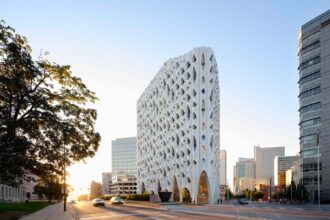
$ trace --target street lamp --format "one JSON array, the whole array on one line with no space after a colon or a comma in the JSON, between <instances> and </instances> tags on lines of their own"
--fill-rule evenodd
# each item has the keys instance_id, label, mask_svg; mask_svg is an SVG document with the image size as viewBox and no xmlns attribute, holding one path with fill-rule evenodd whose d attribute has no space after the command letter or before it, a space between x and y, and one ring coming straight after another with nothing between
<instances>
[{"instance_id":1,"label":"street lamp","mask_svg":"<svg viewBox=\"0 0 330 220\"><path fill-rule=\"evenodd\" d=\"M320 207L320 155L319 148L320 150L319 143L319 135L320 133L318 129L317 136L317 141L318 159L317 163L318 167L318 204Z\"/></svg>"},{"instance_id":2,"label":"street lamp","mask_svg":"<svg viewBox=\"0 0 330 220\"><path fill-rule=\"evenodd\" d=\"M229 186L228 181L227 179L226 190L227 196L228 204L230 200L229 195Z\"/></svg>"},{"instance_id":3,"label":"street lamp","mask_svg":"<svg viewBox=\"0 0 330 220\"><path fill-rule=\"evenodd\" d=\"M293 181L293 177L291 177L291 191L290 189L291 193L291 205L292 203L292 193L293 195L292 191L293 187L292 189Z\"/></svg>"},{"instance_id":4,"label":"street lamp","mask_svg":"<svg viewBox=\"0 0 330 220\"><path fill-rule=\"evenodd\" d=\"M66 148L64 145L64 161L63 166L64 182L63 188L64 198L64 205L63 209L64 207L64 212L66 212L66 165L65 161L66 157Z\"/></svg>"}]
</instances>

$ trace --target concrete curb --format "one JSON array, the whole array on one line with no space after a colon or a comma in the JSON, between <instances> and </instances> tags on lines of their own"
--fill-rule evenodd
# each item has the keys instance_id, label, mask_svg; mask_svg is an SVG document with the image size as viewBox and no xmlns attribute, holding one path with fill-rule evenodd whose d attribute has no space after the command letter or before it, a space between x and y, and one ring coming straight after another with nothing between
<instances>
[{"instance_id":1,"label":"concrete curb","mask_svg":"<svg viewBox=\"0 0 330 220\"><path fill-rule=\"evenodd\" d=\"M71 204L69 205L68 206L71 211L71 215L73 220L79 220L80 218L77 211L76 211L75 207Z\"/></svg>"},{"instance_id":2,"label":"concrete curb","mask_svg":"<svg viewBox=\"0 0 330 220\"><path fill-rule=\"evenodd\" d=\"M141 201L127 201L126 199L125 204L135 206L151 207L152 208L160 208L160 204L158 203L145 202Z\"/></svg>"},{"instance_id":3,"label":"concrete curb","mask_svg":"<svg viewBox=\"0 0 330 220\"><path fill-rule=\"evenodd\" d=\"M194 214L198 214L202 215L207 216L217 217L221 219L220 217L228 218L232 218L235 216L231 215L224 214L218 213L209 213L196 211L182 210L172 210L175 212L185 213ZM258 219L262 219L262 220L266 218L249 217L245 216L237 216L237 219L254 220Z\"/></svg>"}]
</instances>

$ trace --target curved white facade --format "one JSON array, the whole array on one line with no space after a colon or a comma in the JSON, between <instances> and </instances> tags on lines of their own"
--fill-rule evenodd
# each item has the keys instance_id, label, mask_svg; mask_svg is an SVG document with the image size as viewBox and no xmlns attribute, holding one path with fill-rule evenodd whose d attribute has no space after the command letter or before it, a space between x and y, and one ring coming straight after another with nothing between
<instances>
[{"instance_id":1,"label":"curved white facade","mask_svg":"<svg viewBox=\"0 0 330 220\"><path fill-rule=\"evenodd\" d=\"M160 188L164 191L179 192L181 201L181 192L184 187L189 190L192 202L197 202L197 198L206 198L209 203L216 203L219 198L219 156L220 134L219 129L220 109L219 86L217 63L212 49L203 47L194 49L188 53L176 58L171 59L164 63L160 70L140 97L137 103L137 155L138 177L138 191L158 192ZM200 182L206 183L207 187L200 186ZM202 172L204 179L200 178ZM177 189L175 186L177 181Z\"/></svg>"}]
</instances>

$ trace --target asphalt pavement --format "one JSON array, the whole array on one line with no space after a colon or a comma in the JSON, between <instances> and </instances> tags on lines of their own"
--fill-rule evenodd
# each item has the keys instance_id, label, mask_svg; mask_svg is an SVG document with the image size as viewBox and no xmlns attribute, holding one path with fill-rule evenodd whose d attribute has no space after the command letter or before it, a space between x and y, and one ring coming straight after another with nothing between
<instances>
[{"instance_id":1,"label":"asphalt pavement","mask_svg":"<svg viewBox=\"0 0 330 220\"><path fill-rule=\"evenodd\" d=\"M134 219L186 219L192 220L197 219L244 219L248 220L253 219L273 219L277 220L288 219L298 220L311 219L315 220L322 219L330 219L330 207L327 206L319 207L303 205L288 205L284 206L272 204L267 205L263 204L237 205L222 205L188 206L179 204L175 205L162 205L159 207L146 207L132 204L118 205L112 205L108 203L103 207L94 207L91 202L85 201L87 202L77 202L76 204L72 205L75 211L77 219L85 220L102 219Z\"/></svg>"},{"instance_id":2,"label":"asphalt pavement","mask_svg":"<svg viewBox=\"0 0 330 220\"><path fill-rule=\"evenodd\" d=\"M168 210L164 208L152 208L126 204L124 205L110 205L108 202L104 207L102 206L95 207L89 202L79 202L73 206L78 217L82 220L103 219L126 219L130 220L141 219L187 219L195 220L200 219L210 219L209 215L204 215L204 213L199 214L197 213L193 215L189 213L180 212ZM223 219L232 219L234 218L223 216L222 220Z\"/></svg>"}]
</instances>

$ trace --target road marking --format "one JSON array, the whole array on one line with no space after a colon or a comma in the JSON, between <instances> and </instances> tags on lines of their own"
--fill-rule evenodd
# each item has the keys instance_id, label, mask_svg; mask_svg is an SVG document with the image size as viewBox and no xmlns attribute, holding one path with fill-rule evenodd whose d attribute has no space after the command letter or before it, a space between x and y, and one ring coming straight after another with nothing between
<instances>
[{"instance_id":1,"label":"road marking","mask_svg":"<svg viewBox=\"0 0 330 220\"><path fill-rule=\"evenodd\" d=\"M177 216L175 216L168 214L159 213L158 215L163 217L170 218L177 218Z\"/></svg>"},{"instance_id":2,"label":"road marking","mask_svg":"<svg viewBox=\"0 0 330 220\"><path fill-rule=\"evenodd\" d=\"M236 217L233 215L224 214L216 213L209 213L196 211L180 210L176 210L173 212L189 213L193 214L197 214L206 216L221 217L226 217L231 218ZM253 217L240 216L236 216L237 217L236 218L240 219L244 218L242 219L249 219L253 220L258 219L264 219L262 218Z\"/></svg>"},{"instance_id":3,"label":"road marking","mask_svg":"<svg viewBox=\"0 0 330 220\"><path fill-rule=\"evenodd\" d=\"M135 210L139 212L138 213L130 214L114 214L111 212L106 212L109 214L105 215L103 214L105 213L101 213L104 215L100 215L94 214L98 216L82 217L81 216L80 220L88 220L104 218L110 218L121 217L134 216L138 216L143 215L146 213L144 212L139 210ZM176 217L169 214L159 213L152 213L161 216L161 218L157 217L148 217L148 219L159 220L161 220L165 218L176 218Z\"/></svg>"},{"instance_id":4,"label":"road marking","mask_svg":"<svg viewBox=\"0 0 330 220\"><path fill-rule=\"evenodd\" d=\"M108 215L101 215L89 217L80 217L80 220L83 220L96 219L104 218L117 217L134 216L138 214L136 214L112 214Z\"/></svg>"}]
</instances>

